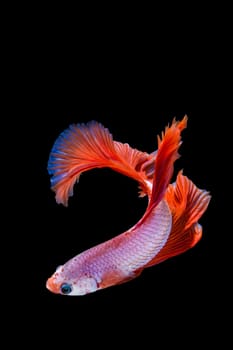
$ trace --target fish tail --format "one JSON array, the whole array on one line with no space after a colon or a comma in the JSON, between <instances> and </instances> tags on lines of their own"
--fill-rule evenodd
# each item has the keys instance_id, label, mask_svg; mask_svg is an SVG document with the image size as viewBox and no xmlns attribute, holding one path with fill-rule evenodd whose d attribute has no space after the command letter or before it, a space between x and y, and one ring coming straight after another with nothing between
<instances>
[{"instance_id":1,"label":"fish tail","mask_svg":"<svg viewBox=\"0 0 233 350\"><path fill-rule=\"evenodd\" d=\"M179 158L178 150L181 143L181 132L187 125L187 115L182 120L178 122L174 119L170 127L168 126L162 134L162 138L158 137L158 149L155 161L155 166L153 182L152 192L148 208L149 209L156 206L161 200L164 196L167 188L172 176L174 169L174 164L175 160Z\"/></svg>"},{"instance_id":2,"label":"fish tail","mask_svg":"<svg viewBox=\"0 0 233 350\"><path fill-rule=\"evenodd\" d=\"M137 170L139 164L142 164L149 159L149 155L132 148L127 144L114 141L109 131L104 126L97 122L92 121L86 124L82 124L72 125L59 136L54 145L51 151L48 163L48 171L51 176L51 188L56 194L56 199L57 203L61 203L67 207L69 196L73 196L73 187L75 183L79 181L80 174L86 171L95 168L109 167L116 171L133 178L143 184L146 177L144 173Z\"/></svg>"},{"instance_id":3,"label":"fish tail","mask_svg":"<svg viewBox=\"0 0 233 350\"><path fill-rule=\"evenodd\" d=\"M172 213L172 229L168 239L165 245L162 249L147 265L147 267L157 264L167 259L180 254L195 246L202 236L202 226L197 222L199 220L206 210L210 201L211 197L207 191L197 188L191 180L190 180L180 172L179 173L175 184L169 185L165 197Z\"/></svg>"}]
</instances>

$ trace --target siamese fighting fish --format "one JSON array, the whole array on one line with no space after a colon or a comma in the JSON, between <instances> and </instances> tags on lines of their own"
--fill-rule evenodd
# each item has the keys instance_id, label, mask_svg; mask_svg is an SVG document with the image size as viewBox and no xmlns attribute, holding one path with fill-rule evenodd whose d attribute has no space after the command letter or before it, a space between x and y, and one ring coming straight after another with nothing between
<instances>
[{"instance_id":1,"label":"siamese fighting fish","mask_svg":"<svg viewBox=\"0 0 233 350\"><path fill-rule=\"evenodd\" d=\"M181 144L181 134L187 125L187 115L180 122L174 119L161 135L157 137L158 145L157 150L150 154L130 147L129 144L115 141L107 128L97 121L91 121L86 124L73 124L59 136L55 142L50 154L48 164L48 171L51 176L51 188L55 192L56 202L67 206L69 197L73 195L73 187L83 172L96 168L108 167L137 181L140 189L139 196L148 196L148 204L143 216L133 227L113 238L97 245L79 254L57 268L53 275L47 281L46 286L51 292L66 295L83 295L126 282L138 277L144 269L162 262L167 259L182 253L195 246L202 236L202 227L198 222L207 208L211 197L207 191L198 188L182 171L178 171L175 183L170 183L174 168L174 163L179 157L178 151Z\"/></svg>"}]
</instances>

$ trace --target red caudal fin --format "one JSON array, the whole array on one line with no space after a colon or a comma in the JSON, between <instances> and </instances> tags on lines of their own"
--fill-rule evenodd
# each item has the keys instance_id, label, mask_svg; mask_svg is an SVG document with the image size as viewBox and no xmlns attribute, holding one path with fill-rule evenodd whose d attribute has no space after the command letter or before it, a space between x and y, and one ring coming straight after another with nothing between
<instances>
[{"instance_id":1,"label":"red caudal fin","mask_svg":"<svg viewBox=\"0 0 233 350\"><path fill-rule=\"evenodd\" d=\"M155 161L155 166L153 183L152 192L148 209L157 205L161 200L164 196L168 185L171 179L173 173L175 160L179 157L178 150L181 143L181 131L186 127L187 123L187 116L185 116L182 121L178 122L174 120L171 126L166 128L164 133L162 135L162 139L158 138L158 149Z\"/></svg>"},{"instance_id":2,"label":"red caudal fin","mask_svg":"<svg viewBox=\"0 0 233 350\"><path fill-rule=\"evenodd\" d=\"M166 128L165 132L162 136L162 140L158 139L158 150L156 154L155 160L153 180L152 191L149 197L149 201L148 206L144 215L141 219L136 226L138 227L146 222L151 213L157 206L165 196L166 191L173 173L174 165L175 160L179 157L178 150L181 143L181 132L186 126L187 121L187 117L185 116L182 121L178 122L174 120L171 126ZM168 210L170 211L170 207Z\"/></svg>"},{"instance_id":3,"label":"red caudal fin","mask_svg":"<svg viewBox=\"0 0 233 350\"><path fill-rule=\"evenodd\" d=\"M81 173L94 168L98 168L109 167L117 171L138 181L145 190L146 184L146 173L140 170L141 165L152 157L144 152L133 149L127 144L123 144L119 142L113 141L112 136L108 130L98 122L93 121L86 124L82 124L72 125L59 136L52 149L48 163L48 171L51 176L51 188L55 191L57 203L68 204L68 199L73 193L73 186L79 179Z\"/></svg>"},{"instance_id":4,"label":"red caudal fin","mask_svg":"<svg viewBox=\"0 0 233 350\"><path fill-rule=\"evenodd\" d=\"M155 258L148 263L146 267L148 267L159 263L169 258L180 254L191 248L201 239L202 233L202 228L198 221L206 210L208 206L211 197L207 191L199 189L185 176L180 172L177 177L176 183L169 186L166 193L165 198L170 208L172 214L173 220L171 232L165 245L155 257Z\"/></svg>"}]
</instances>

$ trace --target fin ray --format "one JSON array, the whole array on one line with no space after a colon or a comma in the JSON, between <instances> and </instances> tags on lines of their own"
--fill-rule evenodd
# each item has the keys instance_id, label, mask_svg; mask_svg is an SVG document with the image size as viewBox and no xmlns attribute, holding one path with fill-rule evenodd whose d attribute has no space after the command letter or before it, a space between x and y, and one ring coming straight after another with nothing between
<instances>
[{"instance_id":1,"label":"fin ray","mask_svg":"<svg viewBox=\"0 0 233 350\"><path fill-rule=\"evenodd\" d=\"M178 151L181 141L181 131L186 127L187 123L187 116L185 116L182 121L178 122L174 120L171 126L166 128L165 132L162 136L162 141L158 136L158 150L156 156L155 162L153 183L151 199L150 200L149 207L155 207L161 200L164 196L174 170L174 164L175 160L179 157Z\"/></svg>"},{"instance_id":2,"label":"fin ray","mask_svg":"<svg viewBox=\"0 0 233 350\"><path fill-rule=\"evenodd\" d=\"M202 233L202 226L197 222L206 210L208 206L211 197L207 191L199 189L187 177L182 175L182 172L179 172L176 182L177 183L169 185L165 198L171 210L173 221L171 233L165 245L157 255L145 266L148 267L157 264L171 257L181 254L191 248L201 239Z\"/></svg>"},{"instance_id":3,"label":"fin ray","mask_svg":"<svg viewBox=\"0 0 233 350\"><path fill-rule=\"evenodd\" d=\"M109 167L117 171L138 181L146 191L145 180L147 175L142 171L136 170L138 164L142 164L150 158L150 155L132 148L128 144L124 144L114 141L108 129L98 122L93 121L86 124L82 124L72 125L59 136L54 145L51 152L48 163L48 171L51 176L51 188L55 191L57 203L68 204L68 197L72 195L75 182L78 181L82 172L95 168Z\"/></svg>"}]
</instances>

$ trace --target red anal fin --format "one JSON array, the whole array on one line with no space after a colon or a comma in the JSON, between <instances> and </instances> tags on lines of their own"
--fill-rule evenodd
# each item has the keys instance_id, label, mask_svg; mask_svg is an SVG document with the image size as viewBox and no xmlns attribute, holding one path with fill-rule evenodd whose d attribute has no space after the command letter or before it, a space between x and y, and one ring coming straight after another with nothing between
<instances>
[{"instance_id":1,"label":"red anal fin","mask_svg":"<svg viewBox=\"0 0 233 350\"><path fill-rule=\"evenodd\" d=\"M184 231L178 235L172 234L171 235L167 242L165 246L154 259L153 259L144 267L150 267L154 265L158 264L172 257L179 255L183 253L194 246L201 238L202 236L202 226L199 224L194 224L191 228L185 231Z\"/></svg>"}]
</instances>

